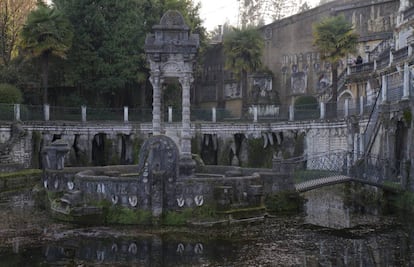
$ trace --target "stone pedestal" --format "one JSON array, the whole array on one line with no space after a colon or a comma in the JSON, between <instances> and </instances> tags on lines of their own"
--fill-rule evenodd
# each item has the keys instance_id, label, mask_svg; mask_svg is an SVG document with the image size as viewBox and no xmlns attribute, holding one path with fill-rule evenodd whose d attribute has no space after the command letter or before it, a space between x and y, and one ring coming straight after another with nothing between
<instances>
[{"instance_id":1,"label":"stone pedestal","mask_svg":"<svg viewBox=\"0 0 414 267\"><path fill-rule=\"evenodd\" d=\"M49 169L60 170L64 168L64 159L65 155L69 152L70 149L68 144L63 141L59 140L58 140L54 142L49 146L45 146L42 150L43 162L43 166L45 169Z\"/></svg>"}]
</instances>

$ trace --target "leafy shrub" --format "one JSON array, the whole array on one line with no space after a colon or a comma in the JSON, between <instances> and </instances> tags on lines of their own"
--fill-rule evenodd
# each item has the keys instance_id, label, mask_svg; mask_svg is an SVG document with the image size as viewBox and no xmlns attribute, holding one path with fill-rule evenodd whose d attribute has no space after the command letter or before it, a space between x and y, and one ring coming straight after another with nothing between
<instances>
[{"instance_id":1,"label":"leafy shrub","mask_svg":"<svg viewBox=\"0 0 414 267\"><path fill-rule=\"evenodd\" d=\"M0 103L15 104L21 103L22 101L22 94L20 90L16 87L13 85L5 83L1 83L3 84L0 84Z\"/></svg>"}]
</instances>

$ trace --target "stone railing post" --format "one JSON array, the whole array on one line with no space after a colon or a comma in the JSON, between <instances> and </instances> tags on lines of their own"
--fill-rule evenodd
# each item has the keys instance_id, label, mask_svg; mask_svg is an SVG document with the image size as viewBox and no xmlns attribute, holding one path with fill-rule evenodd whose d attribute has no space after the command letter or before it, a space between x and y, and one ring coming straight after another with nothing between
<instances>
[{"instance_id":1,"label":"stone railing post","mask_svg":"<svg viewBox=\"0 0 414 267\"><path fill-rule=\"evenodd\" d=\"M129 121L128 114L129 116L129 111L127 106L124 106L124 122L128 122Z\"/></svg>"},{"instance_id":2,"label":"stone railing post","mask_svg":"<svg viewBox=\"0 0 414 267\"><path fill-rule=\"evenodd\" d=\"M216 122L216 118L217 120L216 115L216 107L213 107L212 110L212 122Z\"/></svg>"},{"instance_id":3,"label":"stone railing post","mask_svg":"<svg viewBox=\"0 0 414 267\"><path fill-rule=\"evenodd\" d=\"M347 117L349 116L349 99L345 99L344 104L344 116Z\"/></svg>"},{"instance_id":4,"label":"stone railing post","mask_svg":"<svg viewBox=\"0 0 414 267\"><path fill-rule=\"evenodd\" d=\"M381 75L382 83L382 101L383 103L387 101L387 78L385 73L382 77Z\"/></svg>"},{"instance_id":5,"label":"stone railing post","mask_svg":"<svg viewBox=\"0 0 414 267\"><path fill-rule=\"evenodd\" d=\"M48 104L44 104L43 108L44 114L44 119L45 121L49 121L50 119L50 105Z\"/></svg>"},{"instance_id":6,"label":"stone railing post","mask_svg":"<svg viewBox=\"0 0 414 267\"><path fill-rule=\"evenodd\" d=\"M364 96L360 96L360 104L359 102L360 113L359 113L361 117L364 113Z\"/></svg>"},{"instance_id":7,"label":"stone railing post","mask_svg":"<svg viewBox=\"0 0 414 267\"><path fill-rule=\"evenodd\" d=\"M86 122L87 118L87 107L84 105L82 105L81 108L81 113L82 119L81 117L82 121L82 122Z\"/></svg>"},{"instance_id":8,"label":"stone railing post","mask_svg":"<svg viewBox=\"0 0 414 267\"><path fill-rule=\"evenodd\" d=\"M326 106L324 102L320 102L320 119L325 119L326 113Z\"/></svg>"},{"instance_id":9,"label":"stone railing post","mask_svg":"<svg viewBox=\"0 0 414 267\"><path fill-rule=\"evenodd\" d=\"M294 121L294 107L295 106L291 105L289 107L289 121Z\"/></svg>"},{"instance_id":10,"label":"stone railing post","mask_svg":"<svg viewBox=\"0 0 414 267\"><path fill-rule=\"evenodd\" d=\"M172 123L173 119L172 108L172 106L168 106L168 122L171 123Z\"/></svg>"},{"instance_id":11,"label":"stone railing post","mask_svg":"<svg viewBox=\"0 0 414 267\"><path fill-rule=\"evenodd\" d=\"M253 122L257 122L258 120L258 110L257 106L253 106L253 116L254 114L253 118Z\"/></svg>"},{"instance_id":12,"label":"stone railing post","mask_svg":"<svg viewBox=\"0 0 414 267\"><path fill-rule=\"evenodd\" d=\"M14 120L16 121L20 121L20 104L14 104Z\"/></svg>"},{"instance_id":13,"label":"stone railing post","mask_svg":"<svg viewBox=\"0 0 414 267\"><path fill-rule=\"evenodd\" d=\"M409 99L410 91L410 87L409 89L410 83L410 72L408 64L408 62L405 62L404 64L404 68L403 85L403 93L402 100L406 100Z\"/></svg>"}]
</instances>

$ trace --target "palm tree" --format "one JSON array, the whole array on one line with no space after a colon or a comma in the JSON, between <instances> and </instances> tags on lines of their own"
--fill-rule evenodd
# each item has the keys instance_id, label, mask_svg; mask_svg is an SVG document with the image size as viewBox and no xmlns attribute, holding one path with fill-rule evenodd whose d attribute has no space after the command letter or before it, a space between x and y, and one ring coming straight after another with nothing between
<instances>
[{"instance_id":1,"label":"palm tree","mask_svg":"<svg viewBox=\"0 0 414 267\"><path fill-rule=\"evenodd\" d=\"M337 110L338 70L339 62L342 58L346 57L348 53L355 53L359 35L354 32L352 24L347 21L344 16L327 17L317 24L315 24L313 29L314 43L321 56L321 59L330 63L332 76L332 91L331 106L332 110L329 111L332 117L336 117Z\"/></svg>"},{"instance_id":2,"label":"palm tree","mask_svg":"<svg viewBox=\"0 0 414 267\"><path fill-rule=\"evenodd\" d=\"M43 103L48 104L48 83L49 61L51 56L56 56L62 58L66 58L66 53L72 44L73 33L72 26L67 18L64 17L62 13L55 8L48 7L47 5L40 1L39 1L35 10L30 13L25 24L22 29L21 34L21 41L20 45L23 50L26 51L28 56L32 58L40 57L41 67L41 74L43 93Z\"/></svg>"},{"instance_id":3,"label":"palm tree","mask_svg":"<svg viewBox=\"0 0 414 267\"><path fill-rule=\"evenodd\" d=\"M260 32L254 28L238 29L234 27L232 32L225 36L224 41L225 65L228 70L232 71L241 82L242 92L242 101L243 110L246 106L247 102L247 75L249 72L253 72L259 69L262 63L261 60L264 46L264 42Z\"/></svg>"}]
</instances>

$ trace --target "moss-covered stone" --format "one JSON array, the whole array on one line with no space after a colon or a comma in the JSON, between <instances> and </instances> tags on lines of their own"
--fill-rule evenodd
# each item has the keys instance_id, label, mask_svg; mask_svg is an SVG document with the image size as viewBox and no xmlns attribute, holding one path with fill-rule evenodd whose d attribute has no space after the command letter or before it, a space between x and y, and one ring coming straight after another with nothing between
<instances>
[{"instance_id":1,"label":"moss-covered stone","mask_svg":"<svg viewBox=\"0 0 414 267\"><path fill-rule=\"evenodd\" d=\"M136 224L143 225L150 224L152 219L151 212L149 211L137 209L130 209L126 207L112 206L104 210L105 219L106 223L113 224Z\"/></svg>"},{"instance_id":2,"label":"moss-covered stone","mask_svg":"<svg viewBox=\"0 0 414 267\"><path fill-rule=\"evenodd\" d=\"M274 194L270 194L265 197L265 205L268 212L273 213L292 213L301 211L303 207L304 200L299 193L291 191L283 191Z\"/></svg>"},{"instance_id":3,"label":"moss-covered stone","mask_svg":"<svg viewBox=\"0 0 414 267\"><path fill-rule=\"evenodd\" d=\"M141 138L137 137L133 139L132 143L133 147L132 151L133 155L132 154L133 162L134 164L138 164L139 160L139 154L141 147L143 143L143 140Z\"/></svg>"},{"instance_id":4,"label":"moss-covered stone","mask_svg":"<svg viewBox=\"0 0 414 267\"><path fill-rule=\"evenodd\" d=\"M248 141L248 160L247 165L242 167L263 168L271 168L272 166L272 162L274 150L273 147L269 146L265 148L263 146L263 142L262 138L249 138Z\"/></svg>"},{"instance_id":5,"label":"moss-covered stone","mask_svg":"<svg viewBox=\"0 0 414 267\"><path fill-rule=\"evenodd\" d=\"M36 131L33 131L32 134L32 143L31 164L32 168L36 168L34 169L40 168L40 159L41 141L41 133Z\"/></svg>"}]
</instances>

